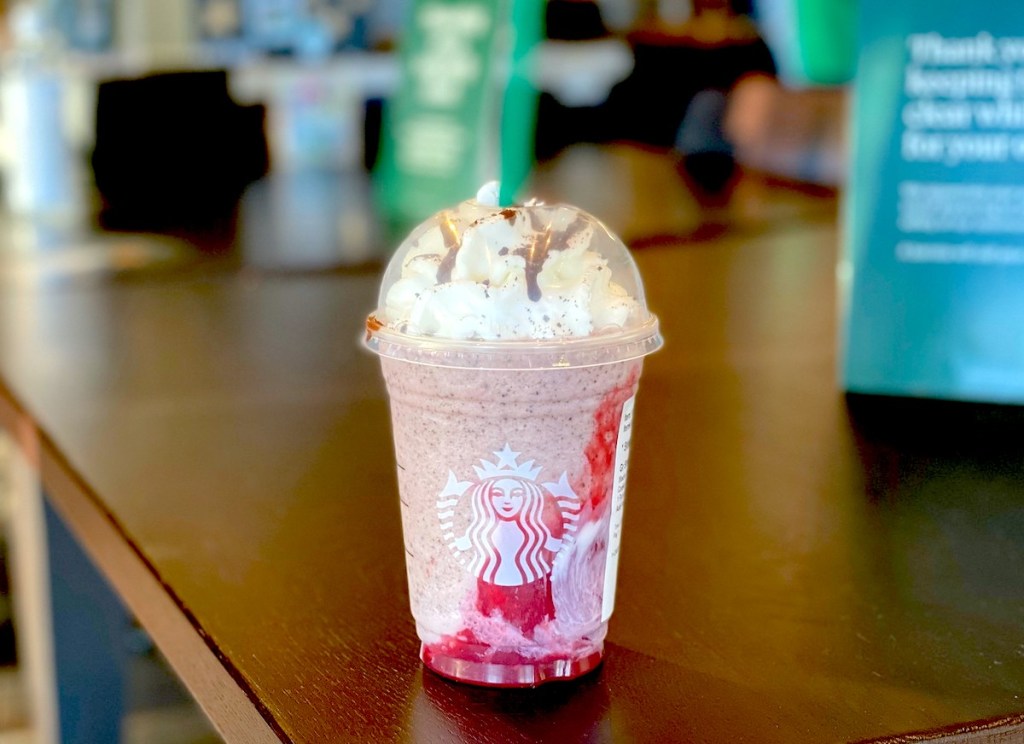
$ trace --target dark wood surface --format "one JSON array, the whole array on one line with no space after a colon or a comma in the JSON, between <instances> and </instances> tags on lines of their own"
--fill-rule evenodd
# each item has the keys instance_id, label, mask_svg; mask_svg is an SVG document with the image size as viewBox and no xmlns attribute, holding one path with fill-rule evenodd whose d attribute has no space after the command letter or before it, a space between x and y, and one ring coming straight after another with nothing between
<instances>
[{"instance_id":1,"label":"dark wood surface","mask_svg":"<svg viewBox=\"0 0 1024 744\"><path fill-rule=\"evenodd\" d=\"M264 271L217 259L212 269L100 273L49 281L29 272L0 272L0 371L8 425L38 433L50 496L218 724L232 740L470 742L841 742L923 731L1012 742L1024 705L1024 418L1014 409L869 399L846 401L836 387L836 200L754 180L743 184L731 209L688 213L636 252L652 306L662 319L666 345L645 367L638 404L617 604L604 668L578 683L501 693L451 684L422 671L408 608L387 403L376 360L356 345L365 313L375 304L377 275L371 270L316 273ZM628 222L609 218L632 238L644 238L634 207ZM553 195L561 182L550 172L539 181Z\"/></svg>"}]
</instances>

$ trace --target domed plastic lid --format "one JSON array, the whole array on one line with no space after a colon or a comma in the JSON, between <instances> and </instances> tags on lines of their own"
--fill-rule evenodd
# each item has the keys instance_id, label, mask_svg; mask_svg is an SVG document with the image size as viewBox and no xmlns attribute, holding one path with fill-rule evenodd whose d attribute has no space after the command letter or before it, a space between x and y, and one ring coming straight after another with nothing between
<instances>
[{"instance_id":1,"label":"domed plastic lid","mask_svg":"<svg viewBox=\"0 0 1024 744\"><path fill-rule=\"evenodd\" d=\"M367 320L366 346L379 354L418 363L469 368L522 369L589 366L639 358L662 346L656 317L648 311L639 274L627 247L595 217L570 205L535 203L505 208L497 207L497 184L488 184L472 199L428 218L405 239L391 260L383 278L378 308Z\"/></svg>"}]
</instances>

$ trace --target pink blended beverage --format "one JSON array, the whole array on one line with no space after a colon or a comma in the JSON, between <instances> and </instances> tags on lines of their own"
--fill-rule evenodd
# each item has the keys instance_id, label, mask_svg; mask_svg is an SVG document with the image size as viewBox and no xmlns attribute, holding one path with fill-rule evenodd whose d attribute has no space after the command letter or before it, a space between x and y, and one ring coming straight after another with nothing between
<instances>
[{"instance_id":1,"label":"pink blended beverage","mask_svg":"<svg viewBox=\"0 0 1024 744\"><path fill-rule=\"evenodd\" d=\"M382 285L380 308L368 321L367 345L380 355L391 401L411 605L426 666L449 678L483 685L527 686L578 677L599 665L614 599L634 399L644 356L661 346L656 318L647 311L638 274L626 247L592 216L569 206L535 204L499 209L490 184L474 199L432 217L409 236L392 259Z\"/></svg>"}]
</instances>

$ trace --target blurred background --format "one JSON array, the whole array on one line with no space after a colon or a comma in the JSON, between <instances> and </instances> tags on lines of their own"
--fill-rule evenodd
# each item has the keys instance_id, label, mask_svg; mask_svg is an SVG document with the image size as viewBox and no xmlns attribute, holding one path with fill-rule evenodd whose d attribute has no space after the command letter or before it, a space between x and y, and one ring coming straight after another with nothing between
<instances>
[{"instance_id":1,"label":"blurred background","mask_svg":"<svg viewBox=\"0 0 1024 744\"><path fill-rule=\"evenodd\" d=\"M394 244L394 234L423 214L395 211L385 182L392 128L387 111L407 75L434 75L427 62L401 53L414 0L0 0L0 279L7 281L68 281L154 270L376 271ZM543 31L529 74L535 90L536 130L529 135L529 177L522 193L572 201L599 215L635 249L699 243L763 218L765 194L807 193L831 220L845 172L846 87L853 66L853 3L839 0L550 0L542 5ZM139 630L132 643L137 658L124 740L150 743L218 740ZM35 740L17 662L17 635L6 577L0 574L0 744ZM470 180L494 171L494 137L485 140ZM416 162L429 170L436 153L428 146ZM3 520L6 483L0 482L0 516ZM454 74L452 57L437 74Z\"/></svg>"},{"instance_id":2,"label":"blurred background","mask_svg":"<svg viewBox=\"0 0 1024 744\"><path fill-rule=\"evenodd\" d=\"M69 222L84 220L108 230L160 232L205 229L210 249L219 235L221 250L244 242L250 263L354 263L376 257L380 212L366 174L380 165L384 103L400 89L403 66L398 49L413 0L3 0L0 154L4 201L9 212ZM837 84L849 79L854 52L853 3L806 0L538 0L546 24L531 75L538 92L532 190L546 192L552 172L630 173L653 159L677 172L681 184L658 223L642 228L613 204L587 204L632 239L696 232L704 221L696 208L721 207L736 183L737 165L751 172L834 189L843 178L844 92ZM406 60L405 70L427 69L431 59ZM276 232L287 233L290 255L282 255Z\"/></svg>"}]
</instances>

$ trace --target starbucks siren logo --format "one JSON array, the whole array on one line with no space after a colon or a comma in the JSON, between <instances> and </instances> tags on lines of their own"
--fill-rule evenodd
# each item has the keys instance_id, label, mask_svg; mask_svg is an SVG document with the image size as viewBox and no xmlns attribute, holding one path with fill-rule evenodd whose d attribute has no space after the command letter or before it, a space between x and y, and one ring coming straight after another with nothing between
<instances>
[{"instance_id":1,"label":"starbucks siren logo","mask_svg":"<svg viewBox=\"0 0 1024 744\"><path fill-rule=\"evenodd\" d=\"M548 575L555 555L574 540L581 502L568 483L567 474L563 472L558 482L535 483L542 467L533 468L534 460L518 464L518 454L507 443L502 451L495 452L496 461L481 460L482 467L474 466L477 481L460 481L450 469L447 483L438 496L437 507L443 538L460 564L483 581L500 586L518 586L530 583ZM561 519L562 535L556 538L544 520L545 505L553 502ZM469 524L456 536L456 521Z\"/></svg>"}]
</instances>

